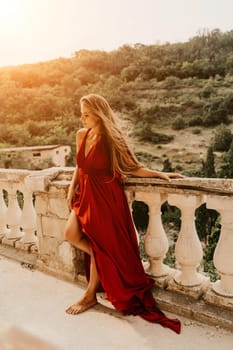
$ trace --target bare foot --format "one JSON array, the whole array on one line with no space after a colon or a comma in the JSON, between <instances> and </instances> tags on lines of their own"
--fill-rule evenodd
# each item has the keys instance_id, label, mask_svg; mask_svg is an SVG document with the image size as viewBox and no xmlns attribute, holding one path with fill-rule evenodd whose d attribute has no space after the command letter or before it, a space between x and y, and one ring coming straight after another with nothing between
<instances>
[{"instance_id":1,"label":"bare foot","mask_svg":"<svg viewBox=\"0 0 233 350\"><path fill-rule=\"evenodd\" d=\"M65 310L66 312L66 313L75 315L83 312L94 306L98 303L96 297L92 297L92 298L85 296L83 298L70 306Z\"/></svg>"}]
</instances>

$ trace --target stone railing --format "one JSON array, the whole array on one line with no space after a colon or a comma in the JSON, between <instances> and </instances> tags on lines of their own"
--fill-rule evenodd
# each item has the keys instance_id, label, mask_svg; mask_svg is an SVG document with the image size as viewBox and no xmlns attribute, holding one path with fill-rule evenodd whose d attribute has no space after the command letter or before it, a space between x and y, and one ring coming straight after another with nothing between
<instances>
[{"instance_id":1,"label":"stone railing","mask_svg":"<svg viewBox=\"0 0 233 350\"><path fill-rule=\"evenodd\" d=\"M37 242L36 229L37 225L36 220L36 213L33 204L33 193L31 189L27 184L27 179L30 173L28 170L10 170L0 169L0 190L1 188L0 197L0 238L2 243L8 245L33 252L37 252Z\"/></svg>"},{"instance_id":2,"label":"stone railing","mask_svg":"<svg viewBox=\"0 0 233 350\"><path fill-rule=\"evenodd\" d=\"M149 221L145 238L145 249L149 262L147 272L155 278L157 284L163 288L189 295L195 298L202 298L209 303L220 305L233 310L233 180L192 178L174 179L170 184L158 179L129 178L124 185L130 207L134 200L141 201L148 205L149 211ZM1 189L0 204L0 233L1 249L11 246L17 252L23 250L35 255L37 268L73 280L82 279L83 271L83 255L64 240L63 230L69 213L66 202L66 196L73 170L72 168L53 168L40 171L8 170L0 169L0 185ZM221 278L216 283L211 283L208 277L199 271L203 255L202 245L198 237L195 226L195 210L205 202L208 209L215 209L221 216L221 232L214 256L214 264ZM176 268L171 268L164 264L164 259L168 251L169 243L161 219L161 206L165 201L181 210L181 227L175 247Z\"/></svg>"},{"instance_id":3,"label":"stone railing","mask_svg":"<svg viewBox=\"0 0 233 350\"><path fill-rule=\"evenodd\" d=\"M69 243L65 241L63 233L65 224L69 214L66 202L66 193L72 174L72 168L59 168L61 167L36 171L32 171L12 169L0 169L0 237L1 247L9 250L9 246L15 248L15 258L22 251L32 254L36 257L36 263L38 267L52 273L71 279L75 279L75 270L72 249ZM59 181L52 181L59 176ZM67 178L63 181L63 177Z\"/></svg>"},{"instance_id":4,"label":"stone railing","mask_svg":"<svg viewBox=\"0 0 233 350\"><path fill-rule=\"evenodd\" d=\"M125 185L125 188L130 205L135 200L141 201L147 204L149 209L149 220L144 245L149 261L149 265L147 272L155 278L157 284L169 290L177 291L196 298L201 297L207 301L216 305L224 306L233 310L233 193L233 180L225 179L211 179L195 178L177 179L167 184L159 180L149 179L130 178ZM209 278L204 274L199 271L203 256L203 248L196 231L195 222L195 210L205 202L207 208L216 210L221 215L221 231L219 240L215 250L213 262L221 278L216 283L210 283ZM175 247L175 254L177 269L172 269L163 263L169 247L168 239L163 226L161 218L161 206L166 200L170 205L178 207L181 212L181 227Z\"/></svg>"}]
</instances>

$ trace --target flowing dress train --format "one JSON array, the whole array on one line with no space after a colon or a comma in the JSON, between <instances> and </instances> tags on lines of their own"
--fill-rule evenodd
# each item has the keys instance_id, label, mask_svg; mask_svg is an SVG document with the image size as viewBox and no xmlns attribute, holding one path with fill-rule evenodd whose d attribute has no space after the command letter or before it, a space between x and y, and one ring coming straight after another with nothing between
<instances>
[{"instance_id":1,"label":"flowing dress train","mask_svg":"<svg viewBox=\"0 0 233 350\"><path fill-rule=\"evenodd\" d=\"M110 161L107 141L105 135L101 134L97 141L85 157L85 145L87 136L90 129L88 129L84 137L78 152L76 156L76 160L80 176L79 181L79 185L73 205L73 208L77 216L82 232L89 240L93 250L100 280L106 294L107 299L112 303L117 310L127 314L139 315L144 319L151 322L160 324L165 327L169 327L177 333L180 333L181 325L179 319L169 319L164 314L156 305L156 303L152 295L151 288L154 283L152 279L147 276L141 262L136 234L128 204L123 188L120 176L114 177L110 169Z\"/></svg>"}]
</instances>

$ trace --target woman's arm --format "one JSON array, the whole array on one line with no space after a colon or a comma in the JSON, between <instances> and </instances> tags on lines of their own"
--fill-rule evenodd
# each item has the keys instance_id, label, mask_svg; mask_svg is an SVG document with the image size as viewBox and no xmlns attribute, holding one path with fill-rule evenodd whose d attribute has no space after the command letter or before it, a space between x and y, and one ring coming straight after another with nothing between
<instances>
[{"instance_id":1,"label":"woman's arm","mask_svg":"<svg viewBox=\"0 0 233 350\"><path fill-rule=\"evenodd\" d=\"M149 168L142 167L135 170L130 173L130 174L134 176L143 177L151 177L160 178L170 182L171 180L171 178L183 178L186 177L181 174L177 173L170 172L172 173L167 172L163 172L147 169Z\"/></svg>"},{"instance_id":2,"label":"woman's arm","mask_svg":"<svg viewBox=\"0 0 233 350\"><path fill-rule=\"evenodd\" d=\"M72 201L73 199L79 183L79 170L77 165L73 174L71 182L68 190L67 199L67 203L70 210L72 209ZM86 130L84 129L80 129L76 134L76 150L78 153L78 150L82 141L84 135Z\"/></svg>"}]
</instances>

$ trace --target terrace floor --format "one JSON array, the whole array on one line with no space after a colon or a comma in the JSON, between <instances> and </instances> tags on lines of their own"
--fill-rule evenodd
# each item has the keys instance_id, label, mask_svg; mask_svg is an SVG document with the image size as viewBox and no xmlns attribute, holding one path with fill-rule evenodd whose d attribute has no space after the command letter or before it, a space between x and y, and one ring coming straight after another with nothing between
<instances>
[{"instance_id":1,"label":"terrace floor","mask_svg":"<svg viewBox=\"0 0 233 350\"><path fill-rule=\"evenodd\" d=\"M99 300L100 304L84 313L77 316L67 315L64 311L66 307L80 297L84 291L82 286L61 280L38 271L25 268L19 263L0 256L0 320L27 332L53 345L61 350L110 350L155 350L205 350L209 349L214 350L233 350L233 333L219 327L209 326L181 317L182 325L182 331L179 336L173 332L158 325L148 323L140 318L131 316L124 317L113 309L109 303L100 295ZM0 332L0 349L5 350L1 346L1 327ZM46 349L41 346L40 350ZM177 316L169 314L169 316ZM17 348L10 349L19 350Z\"/></svg>"}]
</instances>

